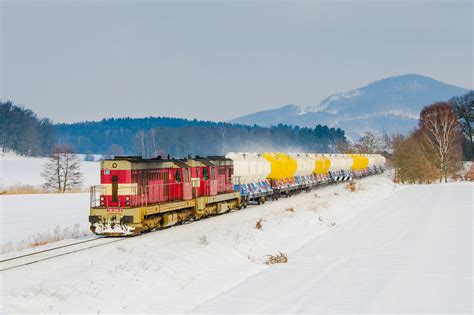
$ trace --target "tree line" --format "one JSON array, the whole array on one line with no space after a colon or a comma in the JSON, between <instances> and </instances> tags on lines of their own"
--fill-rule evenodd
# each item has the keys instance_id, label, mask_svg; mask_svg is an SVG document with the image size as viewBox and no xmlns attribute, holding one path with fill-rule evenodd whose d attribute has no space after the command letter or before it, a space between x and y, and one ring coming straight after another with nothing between
<instances>
[{"instance_id":1,"label":"tree line","mask_svg":"<svg viewBox=\"0 0 474 315\"><path fill-rule=\"evenodd\" d=\"M47 118L39 119L36 114L32 111L19 106L14 105L10 100L6 102L0 102L0 146L4 153L8 148L20 154L31 156L45 156L49 155L56 141L55 134L55 128L51 121Z\"/></svg>"},{"instance_id":2,"label":"tree line","mask_svg":"<svg viewBox=\"0 0 474 315\"><path fill-rule=\"evenodd\" d=\"M89 122L57 125L58 143L75 146L80 153L93 153L113 156L127 154L140 155L144 157L164 156L183 157L189 155L221 155L231 151L308 151L335 152L336 143L347 140L342 129L318 125L313 128L301 128L281 124L273 127L248 126L225 123L160 117L149 117L137 119L130 118L112 119L105 119L99 122Z\"/></svg>"},{"instance_id":3,"label":"tree line","mask_svg":"<svg viewBox=\"0 0 474 315\"><path fill-rule=\"evenodd\" d=\"M83 122L68 124L53 124L51 120L46 118L41 119L32 111L8 101L0 103L0 145L4 151L10 149L22 155L35 156L48 156L53 152L55 145L73 147L77 153L112 155L140 155L147 157L170 155L176 157L183 157L189 155L219 155L231 151L309 151L334 152L337 143L346 141L344 130L318 125L313 128L304 128L282 125L269 127L250 126L217 122L161 117L104 119L96 122Z\"/></svg>"},{"instance_id":4,"label":"tree line","mask_svg":"<svg viewBox=\"0 0 474 315\"><path fill-rule=\"evenodd\" d=\"M438 180L447 182L448 178L457 178L463 166L463 152L462 148L463 136L463 128L450 103L446 102L440 102L424 107L420 113L418 128L407 136L398 135L393 137L393 160L395 171L395 181L405 183L430 183Z\"/></svg>"},{"instance_id":5,"label":"tree line","mask_svg":"<svg viewBox=\"0 0 474 315\"><path fill-rule=\"evenodd\" d=\"M0 102L0 145L3 150L11 149L23 155L46 156L52 152L55 145L68 145L80 153L112 155L130 154L147 156L168 155L180 157L190 154L194 155L221 154L230 151L308 151L331 152L335 151L368 152L374 151L374 134L366 134L359 143L359 147L349 147L342 129L318 125L313 128L302 128L284 125L275 126L268 128L233 124L165 117L104 119L96 122L82 122L70 124L54 124L47 118L40 119L33 111L8 102ZM474 157L473 132L474 110L474 92L470 91L465 95L453 98L447 102L458 120L462 134L460 143L465 161Z\"/></svg>"}]
</instances>

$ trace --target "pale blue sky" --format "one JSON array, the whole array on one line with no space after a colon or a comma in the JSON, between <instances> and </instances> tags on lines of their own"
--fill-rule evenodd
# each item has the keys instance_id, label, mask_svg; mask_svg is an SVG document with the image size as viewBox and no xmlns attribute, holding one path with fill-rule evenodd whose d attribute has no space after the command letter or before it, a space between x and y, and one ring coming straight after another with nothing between
<instances>
[{"instance_id":1,"label":"pale blue sky","mask_svg":"<svg viewBox=\"0 0 474 315\"><path fill-rule=\"evenodd\" d=\"M473 1L346 1L342 2L304 1L289 2L247 1L220 2L214 1L68 1L60 2L20 1L1 1L1 99L9 99L57 122L100 119L106 117L161 115L214 120L225 120L256 111L278 107L286 104L315 105L328 95L358 87L380 78L407 73L418 73L452 84L467 88L473 88Z\"/></svg>"}]
</instances>

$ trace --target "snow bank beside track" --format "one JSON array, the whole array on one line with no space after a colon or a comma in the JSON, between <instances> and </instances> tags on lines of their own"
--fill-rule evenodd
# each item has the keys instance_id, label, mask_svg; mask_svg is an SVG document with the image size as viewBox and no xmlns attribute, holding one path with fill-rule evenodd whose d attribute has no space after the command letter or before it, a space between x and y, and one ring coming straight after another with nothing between
<instances>
[{"instance_id":1,"label":"snow bank beside track","mask_svg":"<svg viewBox=\"0 0 474 315\"><path fill-rule=\"evenodd\" d=\"M63 238L76 236L86 234L89 229L88 217L89 213L89 193L66 193L64 194L41 194L19 195L0 195L0 208L1 222L0 231L1 235L0 242L0 249L5 252L20 247L25 247L30 240L34 240L39 234L43 234L42 239L46 240L46 235L51 235L52 239L57 233L66 233L70 232L70 235L63 235Z\"/></svg>"}]
</instances>

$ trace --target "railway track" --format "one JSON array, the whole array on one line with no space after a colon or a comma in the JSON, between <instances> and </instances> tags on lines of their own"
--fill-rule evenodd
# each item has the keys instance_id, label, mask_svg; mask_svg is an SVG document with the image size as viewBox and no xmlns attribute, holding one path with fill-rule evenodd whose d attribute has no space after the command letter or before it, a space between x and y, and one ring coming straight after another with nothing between
<instances>
[{"instance_id":1,"label":"railway track","mask_svg":"<svg viewBox=\"0 0 474 315\"><path fill-rule=\"evenodd\" d=\"M76 242L69 244L46 249L30 253L12 257L0 260L0 272L32 264L43 261L62 256L97 247L125 240L127 238L94 238Z\"/></svg>"}]
</instances>

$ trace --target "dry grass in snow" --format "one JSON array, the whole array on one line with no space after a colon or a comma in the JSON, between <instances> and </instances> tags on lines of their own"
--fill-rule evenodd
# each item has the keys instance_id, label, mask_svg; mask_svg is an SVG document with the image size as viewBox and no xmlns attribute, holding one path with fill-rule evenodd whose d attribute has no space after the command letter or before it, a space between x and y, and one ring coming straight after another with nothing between
<instances>
[{"instance_id":1,"label":"dry grass in snow","mask_svg":"<svg viewBox=\"0 0 474 315\"><path fill-rule=\"evenodd\" d=\"M74 239L86 236L91 234L91 232L82 228L79 224L76 224L71 227L61 227L58 225L53 231L49 231L40 233L36 233L30 236L23 240L19 241L10 241L0 245L0 254L3 254L11 252L39 246L63 240L68 239Z\"/></svg>"},{"instance_id":2,"label":"dry grass in snow","mask_svg":"<svg viewBox=\"0 0 474 315\"><path fill-rule=\"evenodd\" d=\"M288 207L287 206L286 211L291 212L295 212L295 208L293 207Z\"/></svg>"},{"instance_id":3,"label":"dry grass in snow","mask_svg":"<svg viewBox=\"0 0 474 315\"><path fill-rule=\"evenodd\" d=\"M268 265L283 263L287 263L288 261L288 259L287 254L280 252L278 254L270 255L269 254L265 264Z\"/></svg>"},{"instance_id":4,"label":"dry grass in snow","mask_svg":"<svg viewBox=\"0 0 474 315\"><path fill-rule=\"evenodd\" d=\"M355 182L352 181L348 183L345 187L345 188L351 192L355 192L356 190L356 186Z\"/></svg>"}]
</instances>

